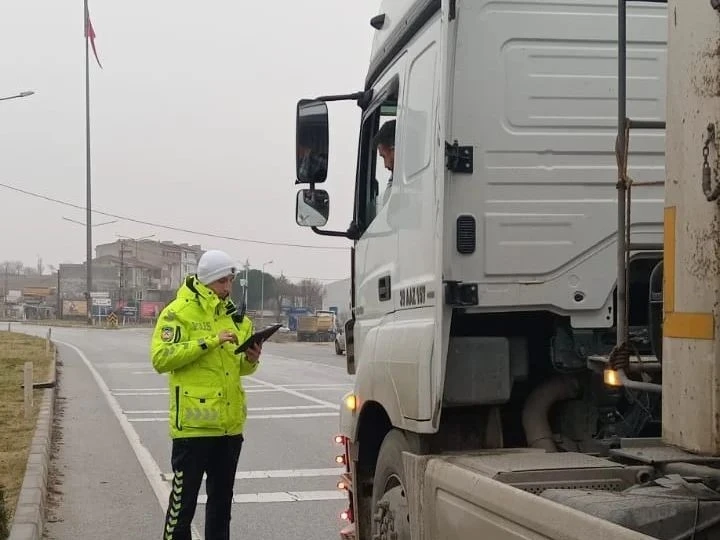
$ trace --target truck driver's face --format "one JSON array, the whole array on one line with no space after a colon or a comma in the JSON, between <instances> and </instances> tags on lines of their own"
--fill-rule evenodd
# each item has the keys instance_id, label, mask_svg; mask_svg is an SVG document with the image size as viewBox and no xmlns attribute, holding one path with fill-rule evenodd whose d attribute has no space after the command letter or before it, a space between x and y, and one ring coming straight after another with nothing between
<instances>
[{"instance_id":1,"label":"truck driver's face","mask_svg":"<svg viewBox=\"0 0 720 540\"><path fill-rule=\"evenodd\" d=\"M394 164L394 147L390 147L382 144L378 146L378 151L379 155L383 158L385 168L393 172Z\"/></svg>"}]
</instances>

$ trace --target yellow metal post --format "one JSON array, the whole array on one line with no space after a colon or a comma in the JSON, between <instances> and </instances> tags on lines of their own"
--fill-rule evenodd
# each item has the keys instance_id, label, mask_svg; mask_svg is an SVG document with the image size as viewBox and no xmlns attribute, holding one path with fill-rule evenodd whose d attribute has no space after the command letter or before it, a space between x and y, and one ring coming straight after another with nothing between
<instances>
[{"instance_id":1,"label":"yellow metal post","mask_svg":"<svg viewBox=\"0 0 720 540\"><path fill-rule=\"evenodd\" d=\"M720 122L720 60L716 46L720 38L720 20L708 2L688 2L684 0L670 0L668 4L668 47L665 222L663 360L663 437L666 442L696 453L720 455L720 360L716 326L716 315L720 299L720 214L717 201L708 201L703 189L703 150L707 137L707 125ZM708 158L714 182L718 180L718 141L711 140Z\"/></svg>"}]
</instances>

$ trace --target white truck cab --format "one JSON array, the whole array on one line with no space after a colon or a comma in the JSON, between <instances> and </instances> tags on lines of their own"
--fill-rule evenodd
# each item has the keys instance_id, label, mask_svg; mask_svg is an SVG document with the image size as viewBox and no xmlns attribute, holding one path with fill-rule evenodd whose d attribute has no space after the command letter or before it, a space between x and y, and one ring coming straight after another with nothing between
<instances>
[{"instance_id":1,"label":"white truck cab","mask_svg":"<svg viewBox=\"0 0 720 540\"><path fill-rule=\"evenodd\" d=\"M371 24L376 31L364 86L350 93L299 100L297 111L297 184L309 185L298 192L297 223L321 234L352 239L352 312L345 331L348 373L355 374L355 389L344 401L341 423L350 504L348 538L373 539L392 516L408 511L408 480L401 456L516 449L606 455L621 439L660 435L659 402L653 394L641 403L603 384L603 368L592 363L609 355L617 339L617 167L615 149L617 130L617 2L613 0L385 0ZM632 193L628 311L631 345L641 355L652 359L660 346L652 333L659 323L650 316L650 275L662 260L663 222L664 134L650 131L634 135L629 172L657 184ZM655 122L665 118L666 6L658 3L628 7L628 111L634 116ZM328 178L328 102L354 100L362 110L355 180L355 207L348 231L325 231L330 201L326 191L316 187ZM382 125L394 121L393 145L375 139ZM392 150L391 170L377 143ZM405 528L398 538L411 538ZM542 468L542 456L532 463Z\"/></svg>"}]
</instances>

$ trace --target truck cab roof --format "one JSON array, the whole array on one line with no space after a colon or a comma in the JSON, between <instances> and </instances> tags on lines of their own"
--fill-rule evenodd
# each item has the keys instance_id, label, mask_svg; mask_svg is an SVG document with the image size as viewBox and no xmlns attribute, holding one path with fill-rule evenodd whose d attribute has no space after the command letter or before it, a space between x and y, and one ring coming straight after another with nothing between
<instances>
[{"instance_id":1,"label":"truck cab roof","mask_svg":"<svg viewBox=\"0 0 720 540\"><path fill-rule=\"evenodd\" d=\"M375 28L370 57L370 66L367 77L367 86L378 75L379 67L387 56L394 54L393 48L398 42L401 35L407 32L412 21L419 19L422 13L428 10L436 11L441 6L441 0L382 0L378 14L370 20L370 24Z\"/></svg>"}]
</instances>

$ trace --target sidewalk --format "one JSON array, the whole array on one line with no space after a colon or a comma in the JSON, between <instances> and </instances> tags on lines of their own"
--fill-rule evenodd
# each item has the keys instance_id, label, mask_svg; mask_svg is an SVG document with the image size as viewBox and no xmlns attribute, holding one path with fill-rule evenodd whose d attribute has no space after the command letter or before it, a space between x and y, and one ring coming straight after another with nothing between
<instances>
[{"instance_id":1,"label":"sidewalk","mask_svg":"<svg viewBox=\"0 0 720 540\"><path fill-rule=\"evenodd\" d=\"M49 487L50 493L44 538L51 540L68 540L116 537L153 540L161 537L164 516L151 487L128 441L91 374L75 351L63 345L58 345L61 363L58 367L58 394Z\"/></svg>"}]
</instances>

